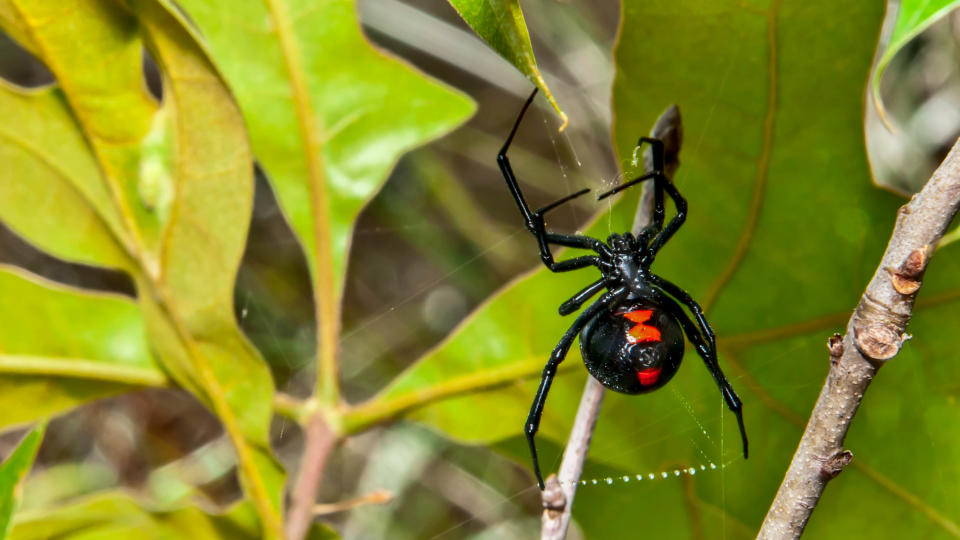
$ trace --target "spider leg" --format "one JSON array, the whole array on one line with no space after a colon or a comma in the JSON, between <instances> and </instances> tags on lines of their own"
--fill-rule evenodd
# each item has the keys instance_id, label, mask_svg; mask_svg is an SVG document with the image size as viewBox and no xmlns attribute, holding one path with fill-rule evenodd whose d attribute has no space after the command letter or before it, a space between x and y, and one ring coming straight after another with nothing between
<instances>
[{"instance_id":1,"label":"spider leg","mask_svg":"<svg viewBox=\"0 0 960 540\"><path fill-rule=\"evenodd\" d=\"M661 231L664 225L665 217L664 192L663 183L664 182L655 180L654 203L654 208L651 223L654 231Z\"/></svg>"},{"instance_id":2,"label":"spider leg","mask_svg":"<svg viewBox=\"0 0 960 540\"><path fill-rule=\"evenodd\" d=\"M652 163L654 173L660 173L665 179L665 145L663 141L659 139L648 137L641 137L638 141L637 145L638 149L646 142L651 145ZM665 217L663 182L655 180L654 203L654 208L651 223L653 230L659 231L663 228Z\"/></svg>"},{"instance_id":3,"label":"spider leg","mask_svg":"<svg viewBox=\"0 0 960 540\"><path fill-rule=\"evenodd\" d=\"M655 171L621 185L599 196L598 200L605 198L646 180L654 179L656 188L655 194L653 222L658 232L651 243L647 264L652 261L652 258L675 233L686 219L687 205L686 199L682 196L671 181L661 173ZM663 195L664 191L673 201L678 213L664 227L664 200Z\"/></svg>"},{"instance_id":4,"label":"spider leg","mask_svg":"<svg viewBox=\"0 0 960 540\"><path fill-rule=\"evenodd\" d=\"M724 375L718 363L715 347L708 344L703 335L698 331L697 327L677 302L665 295L660 295L658 299L661 306L675 317L681 325L687 337L696 349L719 388L728 408L736 415L742 440L744 458L748 458L748 440L743 419L741 401Z\"/></svg>"},{"instance_id":5,"label":"spider leg","mask_svg":"<svg viewBox=\"0 0 960 540\"><path fill-rule=\"evenodd\" d=\"M664 196L664 183L670 182L665 173L665 146L662 140L649 137L641 137L637 144L637 150L645 143L651 144L652 154L652 171L617 187L599 196L598 201L651 178L655 179L654 208L650 226L656 231L662 230L665 219Z\"/></svg>"},{"instance_id":6,"label":"spider leg","mask_svg":"<svg viewBox=\"0 0 960 540\"><path fill-rule=\"evenodd\" d=\"M569 235L546 232L546 238L549 243L566 247L586 249L590 249L602 255L608 256L612 256L613 254L605 243L598 239L582 235Z\"/></svg>"},{"instance_id":7,"label":"spider leg","mask_svg":"<svg viewBox=\"0 0 960 540\"><path fill-rule=\"evenodd\" d=\"M537 93L536 87L523 106L507 139L497 156L497 161L503 175L511 192L525 220L528 229L535 233L534 228L533 215L528 206L523 196L511 167L509 160L506 155L526 111L528 109Z\"/></svg>"},{"instance_id":8,"label":"spider leg","mask_svg":"<svg viewBox=\"0 0 960 540\"><path fill-rule=\"evenodd\" d=\"M653 161L652 159L653 172L657 172L664 173L665 167L665 145L662 139L647 137L640 137L637 144L638 149L645 142L651 145Z\"/></svg>"},{"instance_id":9,"label":"spider leg","mask_svg":"<svg viewBox=\"0 0 960 540\"><path fill-rule=\"evenodd\" d=\"M567 264L555 262L548 244L552 242L562 245L572 245L576 247L586 247L597 250L602 243L598 240L583 236L565 235L554 235L546 232L543 217L546 212L556 207L588 192L590 190L582 190L548 205L536 211L532 212L523 196L508 158L507 153L524 115L535 97L537 90L535 89L525 103L506 141L497 156L497 161L503 176L525 221L526 228L537 237L541 258L545 265L553 271L558 272L571 270L591 265L597 265L599 259L595 257L588 259L582 257L571 260L580 262Z\"/></svg>"},{"instance_id":10,"label":"spider leg","mask_svg":"<svg viewBox=\"0 0 960 540\"><path fill-rule=\"evenodd\" d=\"M667 225L659 232L650 245L650 255L647 257L652 258L676 232L685 221L687 212L687 204L686 200L679 192L673 183L664 176L662 186L666 193L674 202L677 212Z\"/></svg>"},{"instance_id":11,"label":"spider leg","mask_svg":"<svg viewBox=\"0 0 960 540\"><path fill-rule=\"evenodd\" d=\"M591 319L602 310L607 308L626 293L626 289L622 287L616 290L608 292L582 312L571 326L565 333L553 351L542 373L541 381L526 421L525 430L526 437L530 448L534 470L540 489L544 489L544 484L540 470L534 438L539 426L546 398L558 367L565 357L577 335L587 323Z\"/></svg>"},{"instance_id":12,"label":"spider leg","mask_svg":"<svg viewBox=\"0 0 960 540\"><path fill-rule=\"evenodd\" d=\"M545 265L552 271L557 273L575 270L591 266L600 266L605 264L600 257L592 255L577 257L557 262L553 261L552 257L548 250L549 259L545 257L541 252L541 258Z\"/></svg>"},{"instance_id":13,"label":"spider leg","mask_svg":"<svg viewBox=\"0 0 960 540\"><path fill-rule=\"evenodd\" d=\"M654 138L642 137L638 143L638 147L645 142L651 144L653 157L653 171L600 195L597 200L605 198L646 180L653 179L655 183L654 202L654 210L652 218L652 229L659 232L650 245L650 253L644 261L649 264L654 256L675 233L685 221L687 212L687 202L664 172L665 160L665 149L663 141ZM665 216L664 193L672 199L678 213L664 226Z\"/></svg>"},{"instance_id":14,"label":"spider leg","mask_svg":"<svg viewBox=\"0 0 960 540\"><path fill-rule=\"evenodd\" d=\"M606 198L647 180L654 179L658 183L666 180L666 177L661 173L655 171L643 175L628 182L621 184L610 190L598 196L597 200L601 200ZM662 194L661 196L661 210L662 211ZM661 212L661 227L663 221Z\"/></svg>"},{"instance_id":15,"label":"spider leg","mask_svg":"<svg viewBox=\"0 0 960 540\"><path fill-rule=\"evenodd\" d=\"M568 261L555 262L549 244L554 244L569 247L591 249L600 254L609 257L613 254L601 240L582 235L573 235L550 233L546 232L543 216L546 212L588 192L590 189L583 189L535 211L532 216L534 227L532 231L537 238L541 259L546 266L555 272L560 272L585 267L586 264L577 266L565 265ZM569 261L585 261L590 260L592 264L599 267L610 265L600 257L594 256L581 256Z\"/></svg>"},{"instance_id":16,"label":"spider leg","mask_svg":"<svg viewBox=\"0 0 960 540\"><path fill-rule=\"evenodd\" d=\"M577 310L588 300L605 287L607 282L606 278L601 278L584 288L572 297L561 304L559 308L559 315L564 316L569 315Z\"/></svg>"},{"instance_id":17,"label":"spider leg","mask_svg":"<svg viewBox=\"0 0 960 540\"><path fill-rule=\"evenodd\" d=\"M685 291L675 284L655 274L647 273L647 279L653 284L672 296L689 309L694 315L698 324L702 336L706 339L707 343L714 352L716 351L716 344L715 335L710 325L706 319L702 307Z\"/></svg>"}]
</instances>

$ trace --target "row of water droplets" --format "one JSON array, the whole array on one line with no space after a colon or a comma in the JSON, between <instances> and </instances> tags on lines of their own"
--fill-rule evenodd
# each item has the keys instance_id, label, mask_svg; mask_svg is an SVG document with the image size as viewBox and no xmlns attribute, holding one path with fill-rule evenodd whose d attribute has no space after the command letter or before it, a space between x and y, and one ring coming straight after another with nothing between
<instances>
[{"instance_id":1,"label":"row of water droplets","mask_svg":"<svg viewBox=\"0 0 960 540\"><path fill-rule=\"evenodd\" d=\"M612 485L616 483L628 483L632 481L639 482L645 480L651 481L659 479L667 479L673 477L679 477L683 475L695 476L698 471L698 467L690 467L686 468L676 469L672 471L664 471L657 473L615 476L601 478L583 479L574 482L582 486L593 485ZM726 464L718 465L714 463L705 464L699 466L699 472L722 469L726 469ZM567 482L561 482L561 484L570 484Z\"/></svg>"}]
</instances>

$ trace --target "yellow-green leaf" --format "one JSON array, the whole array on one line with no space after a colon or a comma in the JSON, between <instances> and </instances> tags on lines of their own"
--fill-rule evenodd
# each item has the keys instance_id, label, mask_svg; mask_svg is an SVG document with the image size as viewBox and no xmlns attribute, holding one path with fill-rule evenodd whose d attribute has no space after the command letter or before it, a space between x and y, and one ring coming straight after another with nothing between
<instances>
[{"instance_id":1,"label":"yellow-green leaf","mask_svg":"<svg viewBox=\"0 0 960 540\"><path fill-rule=\"evenodd\" d=\"M0 297L4 300L0 313L0 428L48 417L91 400L146 386L164 386L168 378L152 358L141 314L132 300L118 295L86 292L42 281L21 271L0 267Z\"/></svg>"},{"instance_id":2,"label":"yellow-green leaf","mask_svg":"<svg viewBox=\"0 0 960 540\"><path fill-rule=\"evenodd\" d=\"M141 75L142 48L136 19L109 1L51 2L32 0L5 0L7 7L0 14L12 19L0 19L5 30L16 29L29 40L26 44L53 73L96 159L110 193L112 206L106 214L124 225L120 232L127 248L149 265L156 252L161 226L158 218L139 198L137 176L141 142L150 130L157 105L149 96Z\"/></svg>"},{"instance_id":3,"label":"yellow-green leaf","mask_svg":"<svg viewBox=\"0 0 960 540\"><path fill-rule=\"evenodd\" d=\"M151 509L143 507L128 494L117 492L105 492L84 498L64 506L47 509L35 509L17 516L11 538L22 540L57 538L67 539L114 538L127 537L154 540L176 540L187 538L199 540L248 539L260 538L255 512L249 503L236 505L222 515L209 514L195 507Z\"/></svg>"},{"instance_id":4,"label":"yellow-green leaf","mask_svg":"<svg viewBox=\"0 0 960 540\"><path fill-rule=\"evenodd\" d=\"M165 106L171 107L173 138L173 166L177 193L164 234L159 265L163 280L152 285L164 307L147 312L165 314L160 319L148 317L162 337L175 333L182 357L189 363L204 394L226 429L237 451L242 483L257 509L266 535L282 537L281 501L284 481L282 471L269 452L269 429L273 388L270 372L260 356L240 332L233 314L233 292L236 271L242 256L252 204L253 177L252 160L240 113L226 86L204 52L175 12L152 0L130 0L143 25L145 41L164 74ZM144 298L144 304L157 300Z\"/></svg>"},{"instance_id":5,"label":"yellow-green leaf","mask_svg":"<svg viewBox=\"0 0 960 540\"><path fill-rule=\"evenodd\" d=\"M63 506L44 510L37 509L17 516L11 538L17 540L42 540L56 538L64 540L130 538L150 540L253 540L261 538L254 509L249 503L240 503L221 513L210 513L193 506L183 506L152 508L143 506L129 494L113 491L108 491L84 498ZM311 528L309 539L335 540L340 537L327 527L318 524Z\"/></svg>"},{"instance_id":6,"label":"yellow-green leaf","mask_svg":"<svg viewBox=\"0 0 960 540\"><path fill-rule=\"evenodd\" d=\"M523 13L518 0L448 0L464 20L487 44L529 78L542 92L561 117L562 121L561 130L566 126L567 118L547 86L537 66Z\"/></svg>"},{"instance_id":7,"label":"yellow-green leaf","mask_svg":"<svg viewBox=\"0 0 960 540\"><path fill-rule=\"evenodd\" d=\"M0 162L4 163L3 178L0 182L0 215L10 227L42 249L66 260L115 268L126 268L132 265L124 249L122 227L94 159L61 91L53 88L29 92L15 88L0 80L0 115L4 120L0 125Z\"/></svg>"}]
</instances>

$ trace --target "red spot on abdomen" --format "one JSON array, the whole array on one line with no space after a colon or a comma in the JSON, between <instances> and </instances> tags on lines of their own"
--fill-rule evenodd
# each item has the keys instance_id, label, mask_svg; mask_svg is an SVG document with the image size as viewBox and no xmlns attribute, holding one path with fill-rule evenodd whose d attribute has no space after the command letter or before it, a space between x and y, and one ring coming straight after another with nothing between
<instances>
[{"instance_id":1,"label":"red spot on abdomen","mask_svg":"<svg viewBox=\"0 0 960 540\"><path fill-rule=\"evenodd\" d=\"M652 342L657 342L661 341L661 333L659 329L653 326L645 324L653 315L653 310L637 310L625 313L622 316L637 324L628 331L628 339L631 343Z\"/></svg>"},{"instance_id":2,"label":"red spot on abdomen","mask_svg":"<svg viewBox=\"0 0 960 540\"><path fill-rule=\"evenodd\" d=\"M637 372L637 375L641 385L646 386L650 386L656 383L659 377L662 368L647 368L649 369L644 369Z\"/></svg>"}]
</instances>

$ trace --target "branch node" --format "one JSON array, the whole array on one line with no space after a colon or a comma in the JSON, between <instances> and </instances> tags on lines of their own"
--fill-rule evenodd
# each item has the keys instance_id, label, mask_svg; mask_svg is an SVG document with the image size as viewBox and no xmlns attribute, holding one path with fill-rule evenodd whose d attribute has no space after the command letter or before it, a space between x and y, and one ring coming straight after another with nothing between
<instances>
[{"instance_id":1,"label":"branch node","mask_svg":"<svg viewBox=\"0 0 960 540\"><path fill-rule=\"evenodd\" d=\"M843 337L840 333L835 333L827 340L827 346L830 356L831 364L836 366L843 354L844 347L843 342Z\"/></svg>"},{"instance_id":2,"label":"branch node","mask_svg":"<svg viewBox=\"0 0 960 540\"><path fill-rule=\"evenodd\" d=\"M907 296L914 294L918 291L922 283L921 278L924 272L932 251L930 245L925 245L913 250L896 269L890 268L885 268L890 275L891 282L895 290L902 295Z\"/></svg>"},{"instance_id":3,"label":"branch node","mask_svg":"<svg viewBox=\"0 0 960 540\"><path fill-rule=\"evenodd\" d=\"M913 250L900 265L898 273L906 277L913 278L918 278L922 276L932 252L931 245L927 244Z\"/></svg>"},{"instance_id":4,"label":"branch node","mask_svg":"<svg viewBox=\"0 0 960 540\"><path fill-rule=\"evenodd\" d=\"M566 507L566 498L556 474L552 474L545 480L545 487L541 497L543 509L550 514L553 519L557 514L562 513Z\"/></svg>"},{"instance_id":5,"label":"branch node","mask_svg":"<svg viewBox=\"0 0 960 540\"><path fill-rule=\"evenodd\" d=\"M904 277L902 274L898 274L895 270L888 268L886 269L890 274L891 282L895 290L902 295L907 296L914 294L918 291L922 283L920 280L912 279Z\"/></svg>"},{"instance_id":6,"label":"branch node","mask_svg":"<svg viewBox=\"0 0 960 540\"><path fill-rule=\"evenodd\" d=\"M892 324L874 323L863 326L854 325L855 342L859 351L866 357L878 361L885 361L894 357L900 351L903 335Z\"/></svg>"},{"instance_id":7,"label":"branch node","mask_svg":"<svg viewBox=\"0 0 960 540\"><path fill-rule=\"evenodd\" d=\"M839 475L842 470L853 460L853 454L848 450L839 451L823 461L820 471L821 475L829 481Z\"/></svg>"}]
</instances>

